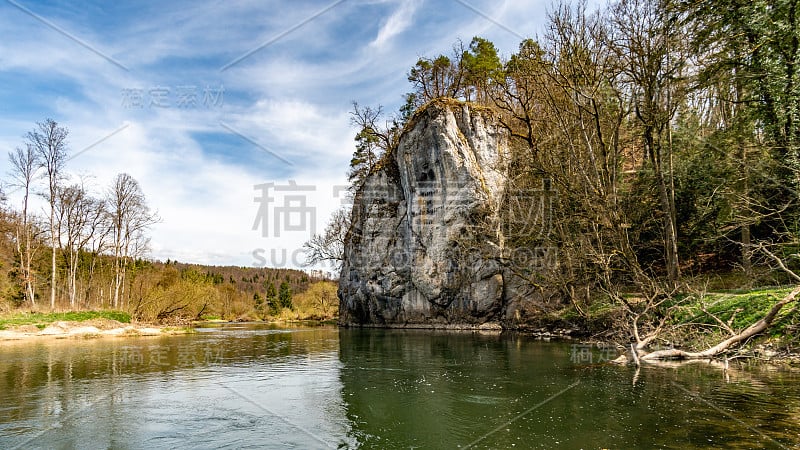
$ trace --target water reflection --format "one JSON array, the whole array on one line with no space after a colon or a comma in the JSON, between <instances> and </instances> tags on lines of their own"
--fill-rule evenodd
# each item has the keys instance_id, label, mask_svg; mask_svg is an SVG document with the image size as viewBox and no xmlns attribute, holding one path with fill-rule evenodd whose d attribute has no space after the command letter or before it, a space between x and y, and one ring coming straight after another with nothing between
<instances>
[{"instance_id":1,"label":"water reflection","mask_svg":"<svg viewBox=\"0 0 800 450\"><path fill-rule=\"evenodd\" d=\"M650 367L641 370L637 383L632 383L635 369L572 363L570 344L541 343L524 337L488 336L471 333L438 333L391 330L343 330L339 333L343 392L353 437L365 448L700 448L715 446L731 448L785 448L800 444L800 400L797 374L770 374L766 382L750 371L734 372L728 382L719 369L701 365L666 369Z\"/></svg>"},{"instance_id":2,"label":"water reflection","mask_svg":"<svg viewBox=\"0 0 800 450\"><path fill-rule=\"evenodd\" d=\"M253 323L200 328L194 335L153 338L130 338L77 341L46 340L0 344L0 448L428 448L790 448L800 444L800 377L795 373L732 369L727 373L704 364L673 368L644 367L635 379L633 368L575 363L570 344L546 343L519 336L392 330L340 330L330 327L282 329Z\"/></svg>"},{"instance_id":3,"label":"water reflection","mask_svg":"<svg viewBox=\"0 0 800 450\"><path fill-rule=\"evenodd\" d=\"M0 448L218 448L226 446L264 448L322 448L326 446L351 445L346 441L347 425L341 403L337 336L334 328L277 329L258 325L201 329L194 335L151 338L101 339L81 342L52 340L2 345L0 351Z\"/></svg>"}]
</instances>

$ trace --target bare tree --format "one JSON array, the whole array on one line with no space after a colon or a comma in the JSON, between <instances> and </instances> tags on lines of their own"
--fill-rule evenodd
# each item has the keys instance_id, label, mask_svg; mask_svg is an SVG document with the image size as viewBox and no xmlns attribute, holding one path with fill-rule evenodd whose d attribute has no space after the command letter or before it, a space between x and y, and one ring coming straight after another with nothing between
<instances>
[{"instance_id":1,"label":"bare tree","mask_svg":"<svg viewBox=\"0 0 800 450\"><path fill-rule=\"evenodd\" d=\"M34 274L32 268L32 262L35 252L35 245L36 241L33 237L33 227L30 220L28 208L31 189L40 165L37 153L31 143L27 143L24 149L17 147L15 151L9 153L9 160L11 164L11 176L13 181L12 185L23 190L23 198L21 216L21 220L18 224L16 231L16 249L20 259L21 272L23 280L25 295L31 305L35 305L35 287Z\"/></svg>"},{"instance_id":2,"label":"bare tree","mask_svg":"<svg viewBox=\"0 0 800 450\"><path fill-rule=\"evenodd\" d=\"M114 262L113 305L116 308L120 306L120 298L124 285L126 273L131 257L140 252L147 246L142 234L145 229L159 221L158 215L150 211L139 184L133 177L126 173L120 173L115 179L108 194L108 212L110 220Z\"/></svg>"},{"instance_id":3,"label":"bare tree","mask_svg":"<svg viewBox=\"0 0 800 450\"><path fill-rule=\"evenodd\" d=\"M678 245L672 146L671 123L685 92L684 74L686 62L685 55L681 54L682 45L676 24L665 16L662 3L658 0L621 0L611 11L611 31L607 45L618 56L623 75L623 81L634 104L635 116L641 126L641 134L644 145L644 160L648 161L654 174L663 220L664 246L668 281L674 289L679 279Z\"/></svg>"},{"instance_id":4,"label":"bare tree","mask_svg":"<svg viewBox=\"0 0 800 450\"><path fill-rule=\"evenodd\" d=\"M60 188L58 192L56 206L62 252L66 263L68 291L70 306L74 308L77 295L77 275L81 257L86 251L87 246L94 238L94 234L99 231L98 226L104 214L103 202L90 196L82 183Z\"/></svg>"},{"instance_id":5,"label":"bare tree","mask_svg":"<svg viewBox=\"0 0 800 450\"><path fill-rule=\"evenodd\" d=\"M333 262L339 270L344 257L344 243L346 235L350 227L350 210L347 208L341 208L334 212L323 234L316 234L308 241L303 246L307 256L305 263L311 265L327 261Z\"/></svg>"},{"instance_id":6,"label":"bare tree","mask_svg":"<svg viewBox=\"0 0 800 450\"><path fill-rule=\"evenodd\" d=\"M27 134L27 139L38 158L40 168L44 169L47 179L47 191L43 194L49 205L50 212L49 221L49 226L51 250L51 285L50 304L51 308L55 308L57 276L56 265L56 254L59 243L58 230L56 220L56 203L59 184L61 180L63 168L67 159L67 142L68 130L51 119L47 119L37 124L37 128Z\"/></svg>"},{"instance_id":7,"label":"bare tree","mask_svg":"<svg viewBox=\"0 0 800 450\"><path fill-rule=\"evenodd\" d=\"M781 310L788 305L797 301L800 291L800 276L787 266L787 261L773 253L767 245L762 243L754 246L755 250L765 254L772 262L776 270L780 270L789 276L793 283L792 290L781 299L773 304L763 317L752 323L742 330L737 331L732 329L728 324L722 323L718 317L712 315L712 318L718 321L729 332L730 336L712 346L698 352L686 351L674 348L654 351L649 353L644 350L645 346L641 345L631 346L631 356L638 365L641 360L645 362L675 359L682 360L713 358L763 332L772 326ZM627 358L623 355L616 362L627 362Z\"/></svg>"},{"instance_id":8,"label":"bare tree","mask_svg":"<svg viewBox=\"0 0 800 450\"><path fill-rule=\"evenodd\" d=\"M86 251L88 252L89 258L84 297L84 301L88 304L92 287L92 283L97 266L98 256L106 250L109 244L109 238L112 228L108 222L109 215L106 200L101 198L95 198L93 208L90 215L90 219L86 224L84 233L88 238L86 245ZM101 303L102 305L102 288L101 291Z\"/></svg>"},{"instance_id":9,"label":"bare tree","mask_svg":"<svg viewBox=\"0 0 800 450\"><path fill-rule=\"evenodd\" d=\"M399 140L402 126L402 119L385 117L382 106L373 107L367 106L363 107L354 101L350 122L358 131L355 137L356 147L351 160L348 178L353 189L357 189L369 173L375 166L383 154L396 146Z\"/></svg>"}]
</instances>

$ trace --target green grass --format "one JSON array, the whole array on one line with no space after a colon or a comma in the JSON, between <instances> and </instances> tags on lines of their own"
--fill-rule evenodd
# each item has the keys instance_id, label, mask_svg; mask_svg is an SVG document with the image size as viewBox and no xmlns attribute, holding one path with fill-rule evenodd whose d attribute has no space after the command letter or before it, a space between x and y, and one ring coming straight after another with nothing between
<instances>
[{"instance_id":1,"label":"green grass","mask_svg":"<svg viewBox=\"0 0 800 450\"><path fill-rule=\"evenodd\" d=\"M0 331L9 327L25 325L34 325L40 328L44 328L47 324L58 321L72 321L79 322L99 318L114 320L124 323L130 323L131 319L130 314L119 311L106 310L102 311L84 311L41 313L13 313L0 316Z\"/></svg>"},{"instance_id":2,"label":"green grass","mask_svg":"<svg viewBox=\"0 0 800 450\"><path fill-rule=\"evenodd\" d=\"M676 327L670 335L665 334L665 338L700 348L727 336L727 332L721 329L717 321L704 311L703 307L732 328L735 332L739 332L763 318L773 306L791 291L791 287L772 287L746 289L732 289L709 292L701 299L691 294L679 294L661 304L662 311L671 310L671 315L667 325ZM625 315L622 305L610 301L602 296L597 296L591 304L582 308L587 317L581 318L570 304L556 314L566 320L577 320L597 331L611 328L615 323L619 325L618 319ZM768 338L776 338L780 341L788 339L798 344L800 327L800 301L785 306L778 314L772 325L763 335ZM627 298L635 304L637 299L634 294ZM650 316L644 320L657 320L657 316Z\"/></svg>"},{"instance_id":3,"label":"green grass","mask_svg":"<svg viewBox=\"0 0 800 450\"><path fill-rule=\"evenodd\" d=\"M701 300L706 309L732 328L734 332L740 332L764 317L774 305L791 292L791 288L764 287L747 290L732 290L709 293ZM729 336L712 317L701 309L700 299L692 297L685 299L685 303L677 306L677 311L671 320L671 324L680 326L670 338L696 349L706 348ZM774 347L795 351L800 348L800 340L797 335L800 330L800 306L795 302L784 307L778 314L770 327L760 336L748 344L755 346L767 343Z\"/></svg>"},{"instance_id":4,"label":"green grass","mask_svg":"<svg viewBox=\"0 0 800 450\"><path fill-rule=\"evenodd\" d=\"M748 289L748 291L741 290L707 294L702 300L707 311L713 314L730 326L733 330L740 331L763 318L772 307L776 303L791 291L790 288L773 288ZM690 323L710 325L717 325L716 321L702 310L700 300L692 300L679 307L672 321L677 324L686 324ZM786 327L792 325L795 310L789 305L779 313L768 332L769 336L779 336L787 332Z\"/></svg>"}]
</instances>

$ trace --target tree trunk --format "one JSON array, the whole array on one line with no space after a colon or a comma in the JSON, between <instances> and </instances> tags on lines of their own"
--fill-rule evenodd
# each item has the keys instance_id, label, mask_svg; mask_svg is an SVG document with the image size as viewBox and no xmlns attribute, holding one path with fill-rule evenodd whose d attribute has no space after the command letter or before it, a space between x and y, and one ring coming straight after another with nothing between
<instances>
[{"instance_id":1,"label":"tree trunk","mask_svg":"<svg viewBox=\"0 0 800 450\"><path fill-rule=\"evenodd\" d=\"M71 308L75 308L75 303L77 287L76 279L77 277L77 271L78 257L73 255L71 258L70 279L70 290L69 294L70 298L70 304Z\"/></svg>"},{"instance_id":2,"label":"tree trunk","mask_svg":"<svg viewBox=\"0 0 800 450\"><path fill-rule=\"evenodd\" d=\"M751 325L743 331L701 352L688 352L676 349L661 350L646 354L638 358L642 361L673 359L695 359L710 358L718 355L732 346L736 345L760 333L769 328L777 315L784 306L794 301L800 292L800 286L797 286L786 296L772 307L766 316Z\"/></svg>"},{"instance_id":3,"label":"tree trunk","mask_svg":"<svg viewBox=\"0 0 800 450\"><path fill-rule=\"evenodd\" d=\"M30 225L25 219L24 224L26 237L24 263L23 261L24 269L24 273L26 284L26 289L31 305L35 306L36 302L35 302L34 279L31 266L33 257L31 247L31 234Z\"/></svg>"},{"instance_id":4,"label":"tree trunk","mask_svg":"<svg viewBox=\"0 0 800 450\"><path fill-rule=\"evenodd\" d=\"M51 286L50 305L51 309L55 309L56 285L56 252L57 248L54 212L52 200L51 201L50 223L51 239ZM51 199L55 197L51 192Z\"/></svg>"},{"instance_id":5,"label":"tree trunk","mask_svg":"<svg viewBox=\"0 0 800 450\"><path fill-rule=\"evenodd\" d=\"M679 268L677 242L677 234L674 203L671 200L672 196L665 176L662 155L662 146L659 142L659 138L652 126L647 126L644 132L645 144L650 154L650 159L656 179L663 218L664 247L665 251L665 262L668 280L670 289L674 289L677 284L679 277Z\"/></svg>"},{"instance_id":6,"label":"tree trunk","mask_svg":"<svg viewBox=\"0 0 800 450\"><path fill-rule=\"evenodd\" d=\"M751 233L750 226L746 221L742 224L741 231L742 255L742 265L746 276L750 276L752 272L751 251ZM749 170L747 158L747 151L746 146L740 139L738 143L740 147L740 167L743 173L742 194L747 199L749 195ZM738 85L737 88L737 98L739 97L738 92Z\"/></svg>"},{"instance_id":7,"label":"tree trunk","mask_svg":"<svg viewBox=\"0 0 800 450\"><path fill-rule=\"evenodd\" d=\"M742 251L742 265L746 276L749 278L752 273L751 250L751 237L750 228L749 224L743 224L741 229Z\"/></svg>"}]
</instances>

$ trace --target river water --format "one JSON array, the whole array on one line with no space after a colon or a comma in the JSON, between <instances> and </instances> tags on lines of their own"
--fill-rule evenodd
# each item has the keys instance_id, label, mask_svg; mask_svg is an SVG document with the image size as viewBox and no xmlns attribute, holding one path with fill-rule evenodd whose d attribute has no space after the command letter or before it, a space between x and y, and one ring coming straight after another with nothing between
<instances>
[{"instance_id":1,"label":"river water","mask_svg":"<svg viewBox=\"0 0 800 450\"><path fill-rule=\"evenodd\" d=\"M645 367L640 370L603 364L613 354L605 349L569 343L550 343L523 336L401 330L340 330L333 327L278 328L259 324L229 324L198 329L195 335L87 340L46 340L0 343L0 449L100 448L139 449L182 448L421 448L425 449L508 448L800 448L800 374L761 368L733 368L726 372L713 366L697 364L673 368Z\"/></svg>"}]
</instances>

